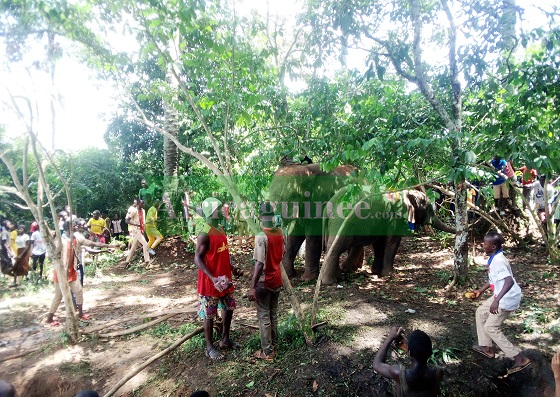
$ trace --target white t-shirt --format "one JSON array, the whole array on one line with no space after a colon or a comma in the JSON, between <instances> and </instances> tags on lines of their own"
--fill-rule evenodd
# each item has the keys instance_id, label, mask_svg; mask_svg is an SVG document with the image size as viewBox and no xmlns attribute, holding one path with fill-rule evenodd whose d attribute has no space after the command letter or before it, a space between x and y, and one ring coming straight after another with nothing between
<instances>
[{"instance_id":1,"label":"white t-shirt","mask_svg":"<svg viewBox=\"0 0 560 397\"><path fill-rule=\"evenodd\" d=\"M33 242L32 255L34 255L38 256L43 255L46 251L46 247L43 241L42 236L39 230L37 230L31 234L31 239Z\"/></svg>"},{"instance_id":2,"label":"white t-shirt","mask_svg":"<svg viewBox=\"0 0 560 397\"><path fill-rule=\"evenodd\" d=\"M545 187L542 186L538 180L529 185L532 189L531 194L531 205L533 209L541 210L545 210L545 200L544 191ZM554 196L554 191L553 187L549 184L546 185L548 199L551 200Z\"/></svg>"},{"instance_id":3,"label":"white t-shirt","mask_svg":"<svg viewBox=\"0 0 560 397\"><path fill-rule=\"evenodd\" d=\"M112 229L113 233L122 233L121 221L123 220L119 219L117 220L113 220L111 221L112 225Z\"/></svg>"},{"instance_id":4,"label":"white t-shirt","mask_svg":"<svg viewBox=\"0 0 560 397\"><path fill-rule=\"evenodd\" d=\"M505 280L508 276L512 277L514 283L510 290L502 297L499 303L499 307L503 310L511 311L515 310L519 307L521 298L521 289L514 279L509 262L504 256L502 251L500 251L489 259L488 272L489 283L495 297L498 295L504 286Z\"/></svg>"},{"instance_id":5,"label":"white t-shirt","mask_svg":"<svg viewBox=\"0 0 560 397\"><path fill-rule=\"evenodd\" d=\"M26 242L31 238L25 233L21 235L18 234L18 235L15 240L16 244L18 248L25 248L26 246Z\"/></svg>"},{"instance_id":6,"label":"white t-shirt","mask_svg":"<svg viewBox=\"0 0 560 397\"><path fill-rule=\"evenodd\" d=\"M129 208L126 216L133 225L128 224L128 229L131 234L134 233L138 232L142 233L144 231L139 227L134 225L140 224L139 213L139 211L136 207L132 206ZM142 216L145 223L145 212L143 208L142 211Z\"/></svg>"}]
</instances>

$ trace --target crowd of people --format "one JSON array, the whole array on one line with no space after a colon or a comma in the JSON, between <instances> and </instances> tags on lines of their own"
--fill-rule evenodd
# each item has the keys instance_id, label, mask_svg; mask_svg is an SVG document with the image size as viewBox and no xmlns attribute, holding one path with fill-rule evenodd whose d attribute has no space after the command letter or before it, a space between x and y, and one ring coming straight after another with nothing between
<instances>
[{"instance_id":1,"label":"crowd of people","mask_svg":"<svg viewBox=\"0 0 560 397\"><path fill-rule=\"evenodd\" d=\"M547 182L547 176L544 174L539 174L537 170L531 169L524 165L517 170L513 167L511 159L507 161L499 156L495 156L490 163L496 173L495 179L492 181L495 207L503 217L509 208L517 205L515 201L515 187L522 187L523 208L536 212L537 217L540 221L546 234L548 230L546 215L547 211L558 231L560 220L560 205L557 204L560 196L560 177L553 177Z\"/></svg>"},{"instance_id":2,"label":"crowd of people","mask_svg":"<svg viewBox=\"0 0 560 397\"><path fill-rule=\"evenodd\" d=\"M197 290L199 295L198 314L203 323L205 342L205 355L211 360L223 360L229 349L236 349L241 346L230 337L230 327L237 304L233 277L241 272L232 265L224 221L231 217L231 209L215 197L209 197L202 202L200 210L205 222L197 237L194 261L198 268ZM476 309L475 319L478 342L472 350L490 360L496 356L494 344L513 362L507 374L521 371L531 365L531 361L523 351L508 340L502 332L503 323L521 304L521 291L502 249L505 240L499 233L491 232L485 236L483 248L488 257L488 282L470 294L473 299L480 298L489 288L493 293ZM260 336L260 349L254 352L255 359L270 361L275 359L279 350L278 313L279 298L282 287L281 261L284 251L284 238L271 203L263 202L257 210L261 228L254 238L254 269L246 297L255 304ZM429 366L427 361L432 355L432 343L430 337L420 330L416 330L406 339L402 328L393 328L375 356L373 367L378 373L394 381L400 396L438 396L443 375L441 368ZM110 236L117 240L125 234L118 213L111 219L96 209L88 221L71 217L69 211L59 213L61 231L63 238L62 261L68 269L67 278L75 300L75 307L79 317L83 317L83 254L95 248L119 248L122 244L110 241ZM30 237L24 227L5 220L2 225L1 241L2 273L13 275L15 285L17 276L24 276L29 269L29 258L33 259L33 270L43 277L46 249L37 223L30 224ZM130 238L130 247L125 263L130 264L137 247L141 245L145 265L149 266L156 248L164 238L157 228L158 212L161 203L143 181L139 196L128 209L125 218ZM411 367L385 364L390 347L395 343L407 351L411 361ZM540 189L546 189L540 176L537 181L528 181L524 185L533 196L537 211L542 212L540 205L547 205L541 199ZM54 316L63 296L57 280L59 276L54 272L55 293L47 317L47 323L55 323ZM500 186L507 181L495 186L496 206L501 209L508 190ZM552 362L555 379L560 380L560 355L556 354ZM214 328L219 318L221 327L220 340L214 341ZM497 158L496 170L508 174L506 167ZM553 190L546 193L551 204L557 196ZM145 199L150 201L150 208L145 212ZM523 177L536 174L529 170Z\"/></svg>"}]
</instances>

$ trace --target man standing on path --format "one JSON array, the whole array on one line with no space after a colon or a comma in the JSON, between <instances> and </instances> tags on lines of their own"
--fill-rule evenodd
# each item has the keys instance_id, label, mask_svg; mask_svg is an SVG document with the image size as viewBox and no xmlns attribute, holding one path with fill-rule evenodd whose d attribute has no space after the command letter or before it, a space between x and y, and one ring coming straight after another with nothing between
<instances>
[{"instance_id":1,"label":"man standing on path","mask_svg":"<svg viewBox=\"0 0 560 397\"><path fill-rule=\"evenodd\" d=\"M274 211L270 203L266 202L261 205L261 228L262 232L256 235L254 255L255 267L252 282L248 294L248 300L256 302L257 314L260 332L261 350L253 355L258 359L271 360L277 355L278 349L278 304L282 281L280 265L284 250L284 243L282 231L275 226Z\"/></svg>"},{"instance_id":2,"label":"man standing on path","mask_svg":"<svg viewBox=\"0 0 560 397\"><path fill-rule=\"evenodd\" d=\"M160 205L160 201L156 199L157 200L153 200L152 205L149 209L146 216L146 234L148 237L148 247L150 255L155 255L156 253L154 250L161 242L164 238L157 228L158 209Z\"/></svg>"},{"instance_id":3,"label":"man standing on path","mask_svg":"<svg viewBox=\"0 0 560 397\"><path fill-rule=\"evenodd\" d=\"M234 287L232 281L232 267L227 242L227 236L219 223L222 216L222 203L215 198L207 198L202 204L202 212L207 222L198 236L196 245L195 262L199 269L198 276L198 292L200 296L199 307L199 316L203 319L204 331L206 342L206 356L213 360L220 360L224 358L223 354L215 348L213 341L213 332L214 320L217 316L218 309L222 310L222 338L217 346L221 349L235 349L240 346L229 338L231 322L236 303L233 293Z\"/></svg>"},{"instance_id":4,"label":"man standing on path","mask_svg":"<svg viewBox=\"0 0 560 397\"><path fill-rule=\"evenodd\" d=\"M126 216L125 221L129 226L129 232L132 238L131 242L131 246L125 262L128 267L132 258L139 242L142 245L144 260L146 268L149 266L150 260L148 244L144 236L145 220L144 201L138 199L136 207L133 205L129 208Z\"/></svg>"},{"instance_id":5,"label":"man standing on path","mask_svg":"<svg viewBox=\"0 0 560 397\"><path fill-rule=\"evenodd\" d=\"M117 244L113 245L92 241L85 238L81 233L84 223L82 219L77 219L74 223L69 220L65 221L64 226L65 234L62 238L63 247L62 254L62 261L68 268L67 273L68 281L71 290L74 295L76 309L78 310L78 317L83 319L83 313L82 309L83 301L83 266L79 270L81 253L82 246L104 248L120 248ZM53 323L54 315L59 306L62 299L62 293L58 281L58 274L54 270L55 295L53 298L46 322ZM80 270L80 275L77 271Z\"/></svg>"},{"instance_id":6,"label":"man standing on path","mask_svg":"<svg viewBox=\"0 0 560 397\"><path fill-rule=\"evenodd\" d=\"M90 239L95 242L100 242L105 243L105 239L103 235L103 231L105 227L105 219L101 218L101 214L98 210L94 210L92 214L92 218L89 219L86 225L90 233Z\"/></svg>"},{"instance_id":7,"label":"man standing on path","mask_svg":"<svg viewBox=\"0 0 560 397\"><path fill-rule=\"evenodd\" d=\"M530 360L526 357L520 348L513 345L506 337L501 329L504 321L520 306L521 296L521 289L514 279L509 261L505 257L502 250L504 242L502 235L494 231L490 231L484 238L483 246L485 253L489 255L488 264L488 281L472 294L477 298L490 287L493 293L476 311L476 322L478 345L473 346L474 351L488 358L494 358L493 342L502 350L507 357L514 360L514 366L508 370L508 375L522 370L531 364Z\"/></svg>"}]
</instances>

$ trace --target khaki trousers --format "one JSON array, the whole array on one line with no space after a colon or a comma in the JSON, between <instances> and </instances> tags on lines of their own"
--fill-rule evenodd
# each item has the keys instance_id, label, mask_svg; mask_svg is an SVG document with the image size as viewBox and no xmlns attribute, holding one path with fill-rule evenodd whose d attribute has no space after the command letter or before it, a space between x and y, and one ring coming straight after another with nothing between
<instances>
[{"instance_id":1,"label":"khaki trousers","mask_svg":"<svg viewBox=\"0 0 560 397\"><path fill-rule=\"evenodd\" d=\"M130 250L126 259L126 262L130 262L131 259L137 247L138 243L142 244L143 249L144 261L149 262L150 260L148 244L143 234L139 231L134 231L132 234L132 241Z\"/></svg>"},{"instance_id":2,"label":"khaki trousers","mask_svg":"<svg viewBox=\"0 0 560 397\"><path fill-rule=\"evenodd\" d=\"M273 291L259 287L256 292L257 296L256 306L260 332L261 348L266 355L271 355L277 352L278 348L278 304L280 291Z\"/></svg>"},{"instance_id":3,"label":"khaki trousers","mask_svg":"<svg viewBox=\"0 0 560 397\"><path fill-rule=\"evenodd\" d=\"M506 357L512 358L521 352L519 348L514 346L506 337L501 330L501 326L504 320L513 312L499 309L498 314L493 314L489 312L490 307L494 300L494 296L492 296L483 303L476 311L476 321L478 341L479 346L492 347L492 341L505 353Z\"/></svg>"},{"instance_id":4,"label":"khaki trousers","mask_svg":"<svg viewBox=\"0 0 560 397\"><path fill-rule=\"evenodd\" d=\"M79 279L69 282L70 290L74 293L76 300L76 304L80 306L83 302L83 290L81 285ZM55 283L55 295L52 301L49 313L54 314L58 308L62 299L62 294L59 283Z\"/></svg>"}]
</instances>

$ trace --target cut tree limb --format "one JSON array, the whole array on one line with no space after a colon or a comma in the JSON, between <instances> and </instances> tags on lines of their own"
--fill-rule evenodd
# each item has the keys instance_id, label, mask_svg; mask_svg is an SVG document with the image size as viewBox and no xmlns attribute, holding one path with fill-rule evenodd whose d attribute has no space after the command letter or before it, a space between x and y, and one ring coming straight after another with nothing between
<instances>
[{"instance_id":1,"label":"cut tree limb","mask_svg":"<svg viewBox=\"0 0 560 397\"><path fill-rule=\"evenodd\" d=\"M99 336L104 338L109 337L113 337L122 336L134 333L151 327L170 318L174 316L179 313L171 313L157 319L141 325L121 331L114 332L105 334L99 334Z\"/></svg>"},{"instance_id":2,"label":"cut tree limb","mask_svg":"<svg viewBox=\"0 0 560 397\"><path fill-rule=\"evenodd\" d=\"M197 329L179 339L167 348L149 359L136 368L132 369L111 389L102 397L108 397L112 396L126 383L144 369L152 363L162 357L174 350L186 341L199 334L203 333L204 329L203 327L198 327Z\"/></svg>"},{"instance_id":3,"label":"cut tree limb","mask_svg":"<svg viewBox=\"0 0 560 397\"><path fill-rule=\"evenodd\" d=\"M42 346L34 348L28 350L12 354L4 357L0 357L0 362L4 362L9 360L21 357L39 350Z\"/></svg>"},{"instance_id":4,"label":"cut tree limb","mask_svg":"<svg viewBox=\"0 0 560 397\"><path fill-rule=\"evenodd\" d=\"M139 316L128 317L123 319L119 319L107 322L107 323L87 328L85 328L80 332L83 334L88 334L103 330L110 327L124 323L128 321L137 320L142 320L148 318L155 318L169 314L195 313L196 313L197 309L195 308L190 308L186 309L179 309L154 313L150 313Z\"/></svg>"}]
</instances>

